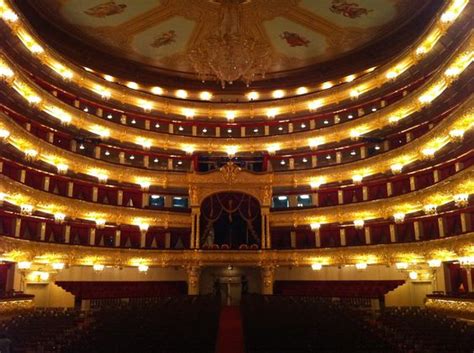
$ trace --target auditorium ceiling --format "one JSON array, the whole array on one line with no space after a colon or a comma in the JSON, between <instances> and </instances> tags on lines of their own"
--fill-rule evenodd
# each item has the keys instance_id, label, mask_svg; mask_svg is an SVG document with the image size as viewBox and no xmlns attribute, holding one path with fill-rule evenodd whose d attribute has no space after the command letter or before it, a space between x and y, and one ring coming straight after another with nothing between
<instances>
[{"instance_id":1,"label":"auditorium ceiling","mask_svg":"<svg viewBox=\"0 0 474 353\"><path fill-rule=\"evenodd\" d=\"M219 23L218 13L219 2L230 0L26 0L27 5L46 22L79 41L102 52L159 70L171 75L182 75L191 79L195 73L189 60L189 51L199 46L204 39L217 30ZM242 2L243 28L260 41L268 44L271 49L272 64L266 77L290 75L294 72L336 59L390 35L412 20L434 1L386 0L234 0ZM18 7L24 6L17 0Z\"/></svg>"}]
</instances>

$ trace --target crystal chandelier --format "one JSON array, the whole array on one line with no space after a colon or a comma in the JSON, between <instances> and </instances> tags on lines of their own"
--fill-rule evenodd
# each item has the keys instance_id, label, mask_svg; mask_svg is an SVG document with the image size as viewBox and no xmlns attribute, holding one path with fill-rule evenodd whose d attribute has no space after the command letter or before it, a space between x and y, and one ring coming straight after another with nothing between
<instances>
[{"instance_id":1,"label":"crystal chandelier","mask_svg":"<svg viewBox=\"0 0 474 353\"><path fill-rule=\"evenodd\" d=\"M189 58L193 66L199 77L203 82L207 80L219 80L223 88L225 88L226 83L231 84L235 81L242 80L248 85L258 77L264 77L266 71L269 67L271 63L271 49L269 45L259 41L244 31L242 24L242 8L243 0L220 0L219 23L218 30L214 33L202 41L189 52Z\"/></svg>"}]
</instances>

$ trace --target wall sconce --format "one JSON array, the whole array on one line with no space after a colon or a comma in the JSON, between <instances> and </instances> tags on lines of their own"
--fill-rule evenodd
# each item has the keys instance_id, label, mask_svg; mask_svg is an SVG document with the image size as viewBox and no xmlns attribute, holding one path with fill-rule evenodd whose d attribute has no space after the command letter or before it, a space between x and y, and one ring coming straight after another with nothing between
<instances>
[{"instance_id":1,"label":"wall sconce","mask_svg":"<svg viewBox=\"0 0 474 353\"><path fill-rule=\"evenodd\" d=\"M356 219L358 220L354 220L353 224L356 229L360 230L364 228L364 224L365 224L364 220L360 219Z\"/></svg>"},{"instance_id":2,"label":"wall sconce","mask_svg":"<svg viewBox=\"0 0 474 353\"><path fill-rule=\"evenodd\" d=\"M54 220L56 224L60 224L64 223L66 215L62 213L55 213L54 216Z\"/></svg>"},{"instance_id":3,"label":"wall sconce","mask_svg":"<svg viewBox=\"0 0 474 353\"><path fill-rule=\"evenodd\" d=\"M33 207L32 205L24 204L22 205L20 205L20 213L23 215L28 215L28 216L32 215L33 211Z\"/></svg>"},{"instance_id":4,"label":"wall sconce","mask_svg":"<svg viewBox=\"0 0 474 353\"><path fill-rule=\"evenodd\" d=\"M322 264L320 263L315 263L311 264L311 267L313 271L320 271L322 268Z\"/></svg>"},{"instance_id":5,"label":"wall sconce","mask_svg":"<svg viewBox=\"0 0 474 353\"><path fill-rule=\"evenodd\" d=\"M314 222L310 224L310 226L311 230L315 231L320 229L321 228L321 224L318 222Z\"/></svg>"},{"instance_id":6,"label":"wall sconce","mask_svg":"<svg viewBox=\"0 0 474 353\"><path fill-rule=\"evenodd\" d=\"M368 265L367 263L356 263L355 266L357 270L363 270L367 269Z\"/></svg>"},{"instance_id":7,"label":"wall sconce","mask_svg":"<svg viewBox=\"0 0 474 353\"><path fill-rule=\"evenodd\" d=\"M408 263L404 262L399 262L395 264L396 268L399 270L406 270L408 267Z\"/></svg>"},{"instance_id":8,"label":"wall sconce","mask_svg":"<svg viewBox=\"0 0 474 353\"><path fill-rule=\"evenodd\" d=\"M454 196L454 201L456 206L460 208L468 206L469 202L469 195L466 193L461 193L463 194L458 194Z\"/></svg>"},{"instance_id":9,"label":"wall sconce","mask_svg":"<svg viewBox=\"0 0 474 353\"><path fill-rule=\"evenodd\" d=\"M393 215L394 220L396 224L400 224L404 222L405 218L405 214L401 212L398 212Z\"/></svg>"}]
</instances>

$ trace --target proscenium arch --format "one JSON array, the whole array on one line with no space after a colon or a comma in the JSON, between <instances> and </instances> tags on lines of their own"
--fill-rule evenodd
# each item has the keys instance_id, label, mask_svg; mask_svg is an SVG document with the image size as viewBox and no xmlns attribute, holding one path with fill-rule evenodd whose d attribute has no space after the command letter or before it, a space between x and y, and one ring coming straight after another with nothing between
<instances>
[{"instance_id":1,"label":"proscenium arch","mask_svg":"<svg viewBox=\"0 0 474 353\"><path fill-rule=\"evenodd\" d=\"M206 249L257 249L261 247L262 219L261 204L258 199L251 194L239 191L224 191L213 193L204 198L200 204L200 220L199 239L200 247Z\"/></svg>"}]
</instances>

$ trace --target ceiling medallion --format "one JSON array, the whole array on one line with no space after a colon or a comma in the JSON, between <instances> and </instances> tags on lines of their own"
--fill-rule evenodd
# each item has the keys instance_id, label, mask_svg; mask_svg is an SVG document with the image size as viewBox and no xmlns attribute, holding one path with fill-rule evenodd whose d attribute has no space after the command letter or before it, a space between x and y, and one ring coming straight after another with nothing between
<instances>
[{"instance_id":1,"label":"ceiling medallion","mask_svg":"<svg viewBox=\"0 0 474 353\"><path fill-rule=\"evenodd\" d=\"M227 84L231 84L237 80L241 80L245 82L247 86L258 77L264 77L266 72L270 66L272 60L271 55L271 49L269 45L258 40L247 33L243 27L242 22L242 5L246 2L241 0L220 0L219 23L217 31L202 41L197 46L190 50L189 58L193 66L199 77L203 82L207 80L216 80L221 83L222 89Z\"/></svg>"}]
</instances>

